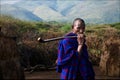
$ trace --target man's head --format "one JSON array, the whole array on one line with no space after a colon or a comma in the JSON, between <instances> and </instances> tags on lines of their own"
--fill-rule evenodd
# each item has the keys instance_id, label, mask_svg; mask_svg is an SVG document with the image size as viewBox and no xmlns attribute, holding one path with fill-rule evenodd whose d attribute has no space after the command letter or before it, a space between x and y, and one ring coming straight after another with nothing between
<instances>
[{"instance_id":1,"label":"man's head","mask_svg":"<svg viewBox=\"0 0 120 80\"><path fill-rule=\"evenodd\" d=\"M80 18L77 18L73 21L72 28L75 32L84 33L85 28L85 24L84 20Z\"/></svg>"}]
</instances>

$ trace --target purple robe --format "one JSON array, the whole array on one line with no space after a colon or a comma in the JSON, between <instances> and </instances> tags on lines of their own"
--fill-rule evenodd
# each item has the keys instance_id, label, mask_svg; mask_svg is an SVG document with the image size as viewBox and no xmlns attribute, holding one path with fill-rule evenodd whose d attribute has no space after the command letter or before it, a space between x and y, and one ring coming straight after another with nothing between
<instances>
[{"instance_id":1,"label":"purple robe","mask_svg":"<svg viewBox=\"0 0 120 80\"><path fill-rule=\"evenodd\" d=\"M76 80L74 79L90 80L94 80L94 76L95 76L92 66L91 61L90 63L87 50L87 46L84 44L80 55L78 55L77 49L78 45L77 38L66 38L64 39L59 42L58 51L58 56L57 60L58 58L57 67L57 72L60 72L61 74L61 79L69 79L67 80L71 79ZM73 33L70 33L65 36L77 36L77 35Z\"/></svg>"}]
</instances>

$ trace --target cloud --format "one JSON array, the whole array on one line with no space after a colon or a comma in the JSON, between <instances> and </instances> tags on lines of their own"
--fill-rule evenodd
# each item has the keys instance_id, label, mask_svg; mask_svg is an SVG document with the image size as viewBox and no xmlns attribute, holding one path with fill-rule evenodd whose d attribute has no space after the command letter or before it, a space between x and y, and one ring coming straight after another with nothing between
<instances>
[{"instance_id":1,"label":"cloud","mask_svg":"<svg viewBox=\"0 0 120 80\"><path fill-rule=\"evenodd\" d=\"M1 0L0 4L16 4L14 3L18 2L22 0Z\"/></svg>"}]
</instances>

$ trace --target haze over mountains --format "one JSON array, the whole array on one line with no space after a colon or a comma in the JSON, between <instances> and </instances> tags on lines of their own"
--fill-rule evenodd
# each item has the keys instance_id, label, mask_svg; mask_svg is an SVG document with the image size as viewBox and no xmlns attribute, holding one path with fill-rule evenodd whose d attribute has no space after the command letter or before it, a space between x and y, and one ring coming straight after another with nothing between
<instances>
[{"instance_id":1,"label":"haze over mountains","mask_svg":"<svg viewBox=\"0 0 120 80\"><path fill-rule=\"evenodd\" d=\"M31 0L27 1L21 0L1 0L0 7L1 5L0 14L6 14L11 15L15 17L23 20L36 21L58 21L65 22L63 21L72 22L74 18L78 17L82 18L88 23L111 23L120 22L120 1L118 0L113 0L115 1L109 0L102 1L94 0L90 1L86 0L87 1L81 0Z\"/></svg>"}]
</instances>

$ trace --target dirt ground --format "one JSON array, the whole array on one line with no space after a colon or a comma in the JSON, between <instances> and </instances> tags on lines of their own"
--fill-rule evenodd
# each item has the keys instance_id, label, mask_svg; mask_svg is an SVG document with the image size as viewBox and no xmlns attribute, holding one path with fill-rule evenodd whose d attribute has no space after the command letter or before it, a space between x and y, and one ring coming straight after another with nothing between
<instances>
[{"instance_id":1,"label":"dirt ground","mask_svg":"<svg viewBox=\"0 0 120 80\"><path fill-rule=\"evenodd\" d=\"M49 70L45 71L47 70L38 71L28 72L30 71L25 71L25 78L28 79L55 79L53 80L58 79L60 79L59 75L60 76L61 75L54 70L56 69L50 69L52 70ZM94 67L95 75L96 73L95 79L106 79L104 80L108 79L115 80L115 79L119 79L120 80L120 77L112 77L104 75L101 73L99 68L98 67Z\"/></svg>"}]
</instances>

